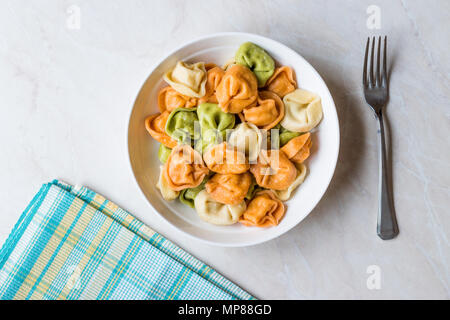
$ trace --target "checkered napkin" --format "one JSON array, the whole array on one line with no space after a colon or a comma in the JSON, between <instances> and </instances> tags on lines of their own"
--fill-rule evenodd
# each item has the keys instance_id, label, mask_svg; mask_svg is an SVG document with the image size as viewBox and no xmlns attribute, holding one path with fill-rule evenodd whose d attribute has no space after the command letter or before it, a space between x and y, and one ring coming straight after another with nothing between
<instances>
[{"instance_id":1,"label":"checkered napkin","mask_svg":"<svg viewBox=\"0 0 450 320\"><path fill-rule=\"evenodd\" d=\"M0 299L253 299L253 297L206 265L181 249L105 198L85 187L77 188L56 180L43 186L24 212L0 251Z\"/></svg>"}]
</instances>

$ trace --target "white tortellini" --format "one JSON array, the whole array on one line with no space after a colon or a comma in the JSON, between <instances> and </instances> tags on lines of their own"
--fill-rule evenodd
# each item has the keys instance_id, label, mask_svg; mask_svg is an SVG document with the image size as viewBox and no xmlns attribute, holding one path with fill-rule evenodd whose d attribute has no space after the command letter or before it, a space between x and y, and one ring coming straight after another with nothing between
<instances>
[{"instance_id":1,"label":"white tortellini","mask_svg":"<svg viewBox=\"0 0 450 320\"><path fill-rule=\"evenodd\" d=\"M259 154L262 147L263 141L263 136L260 129L255 125L251 123L247 122L243 122L237 126L233 131L228 138L228 145L244 153L248 156L250 162L256 162Z\"/></svg>"},{"instance_id":2,"label":"white tortellini","mask_svg":"<svg viewBox=\"0 0 450 320\"><path fill-rule=\"evenodd\" d=\"M293 183L286 189L284 190L272 190L281 201L286 201L290 199L293 191L300 185L303 183L306 177L307 171L307 167L302 163L296 163L297 172L297 176Z\"/></svg>"},{"instance_id":3,"label":"white tortellini","mask_svg":"<svg viewBox=\"0 0 450 320\"><path fill-rule=\"evenodd\" d=\"M282 126L287 129L294 132L305 132L309 131L318 125L323 117L321 98L317 94L301 89L297 89L283 97L283 101L285 105L285 116L281 123Z\"/></svg>"},{"instance_id":4,"label":"white tortellini","mask_svg":"<svg viewBox=\"0 0 450 320\"><path fill-rule=\"evenodd\" d=\"M162 173L163 171L163 166L160 166L160 173L158 181L156 185L156 186L160 191L164 200L165 199L167 201L171 201L177 199L179 194L179 191L175 191L169 188L167 182Z\"/></svg>"},{"instance_id":5,"label":"white tortellini","mask_svg":"<svg viewBox=\"0 0 450 320\"><path fill-rule=\"evenodd\" d=\"M191 97L200 98L206 95L206 89L205 87L207 79L207 75L204 63L202 62L191 64L186 63L180 60L173 69L168 72L164 75L164 80L174 89L178 92L184 95Z\"/></svg>"},{"instance_id":6,"label":"white tortellini","mask_svg":"<svg viewBox=\"0 0 450 320\"><path fill-rule=\"evenodd\" d=\"M217 225L230 225L235 223L239 221L239 219L246 209L246 205L245 200L236 205L227 205L219 203L212 199L208 192L206 190L202 190L195 198L194 202L195 208L197 212L199 217L206 222Z\"/></svg>"}]
</instances>

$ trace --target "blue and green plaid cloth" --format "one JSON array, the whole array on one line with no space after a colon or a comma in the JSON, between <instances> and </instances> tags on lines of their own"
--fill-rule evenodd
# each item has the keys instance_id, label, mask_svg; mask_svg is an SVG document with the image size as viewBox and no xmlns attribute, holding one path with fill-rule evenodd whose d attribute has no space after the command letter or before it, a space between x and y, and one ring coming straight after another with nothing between
<instances>
[{"instance_id":1,"label":"blue and green plaid cloth","mask_svg":"<svg viewBox=\"0 0 450 320\"><path fill-rule=\"evenodd\" d=\"M0 299L198 299L254 299L250 295L206 265L172 243L117 206L100 195L85 187L74 187L56 180L43 186L24 212L0 251Z\"/></svg>"}]
</instances>

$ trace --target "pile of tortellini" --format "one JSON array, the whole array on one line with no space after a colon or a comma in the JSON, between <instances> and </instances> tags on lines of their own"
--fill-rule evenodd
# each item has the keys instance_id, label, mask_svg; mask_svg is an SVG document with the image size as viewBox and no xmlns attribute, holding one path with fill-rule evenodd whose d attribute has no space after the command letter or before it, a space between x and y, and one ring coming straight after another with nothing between
<instances>
[{"instance_id":1,"label":"pile of tortellini","mask_svg":"<svg viewBox=\"0 0 450 320\"><path fill-rule=\"evenodd\" d=\"M255 44L248 42L241 45L232 61L223 67L204 62L190 63L180 61L164 75L164 80L170 85L161 89L158 95L158 105L160 113L149 116L145 121L146 130L160 143L158 156L162 164L157 186L165 200L170 201L177 199L196 210L201 220L218 225L230 225L238 222L246 226L268 227L278 225L285 214L286 208L283 202L289 199L294 191L305 180L307 169L304 162L309 156L312 144L310 131L317 126L323 117L321 99L317 94L298 88L293 70L287 66L276 66L272 57L263 49Z\"/></svg>"}]
</instances>

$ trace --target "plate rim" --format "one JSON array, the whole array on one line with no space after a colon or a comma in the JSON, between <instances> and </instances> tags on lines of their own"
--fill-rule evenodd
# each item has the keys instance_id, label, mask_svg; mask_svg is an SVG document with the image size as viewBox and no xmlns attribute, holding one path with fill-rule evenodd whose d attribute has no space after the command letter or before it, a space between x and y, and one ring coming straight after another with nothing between
<instances>
[{"instance_id":1,"label":"plate rim","mask_svg":"<svg viewBox=\"0 0 450 320\"><path fill-rule=\"evenodd\" d=\"M302 55L279 41L257 34L245 32L218 32L197 37L176 47L159 59L150 67L150 71L142 84L135 97L128 117L127 136L126 142L127 146L129 168L133 174L134 180L138 187L140 194L155 213L172 228L193 239L210 245L224 247L246 247L264 243L277 238L283 234L287 233L305 219L317 206L323 198L330 185L335 173L340 150L340 124L335 102L328 86L320 74ZM237 36L262 39L264 41L275 42L285 50L299 57L305 64L309 66L317 78L325 87L331 101L334 112L334 117L337 124L337 133L335 142L337 146L336 153L333 158L331 174L327 182L327 185L318 199L311 208L309 212L300 220L284 230L276 232L264 239L250 240L237 243L227 243L220 241L212 241L194 235L174 225L156 209L146 196L139 182L133 167L130 149L130 141L131 121L136 103L139 96L147 81L151 75L166 59L182 49L198 42L218 37L223 37L226 36Z\"/></svg>"}]
</instances>

